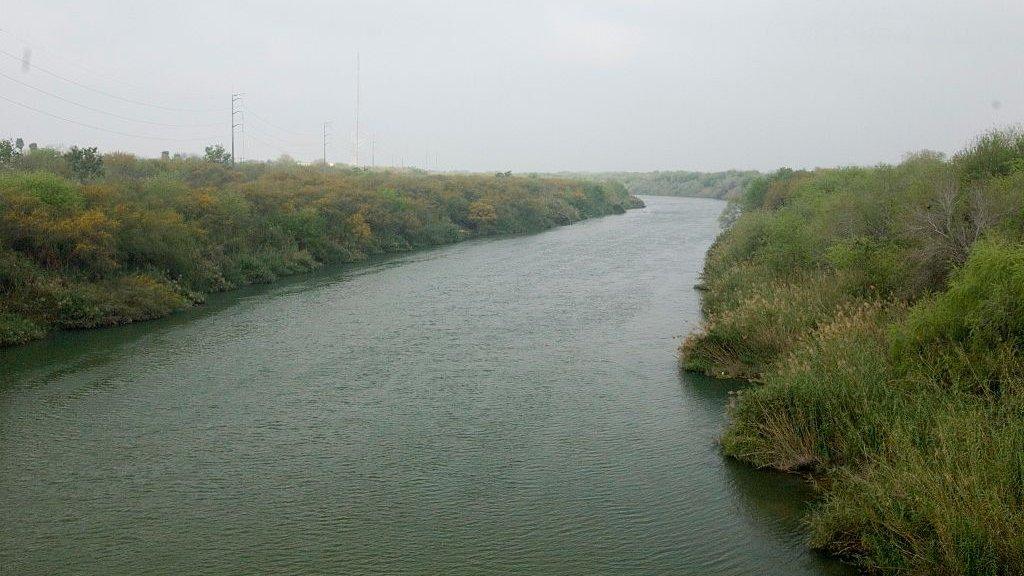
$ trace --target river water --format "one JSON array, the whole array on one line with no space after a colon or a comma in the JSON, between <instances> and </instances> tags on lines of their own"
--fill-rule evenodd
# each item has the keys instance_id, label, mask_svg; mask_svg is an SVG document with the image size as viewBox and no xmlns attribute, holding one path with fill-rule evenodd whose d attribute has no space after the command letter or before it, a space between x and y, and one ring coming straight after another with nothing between
<instances>
[{"instance_id":1,"label":"river water","mask_svg":"<svg viewBox=\"0 0 1024 576\"><path fill-rule=\"evenodd\" d=\"M360 266L335 269L215 297L206 306L166 319L119 328L62 334L30 346L0 350L0 574L159 574L463 574L467 575L834 574L845 569L807 550L798 517L810 495L798 479L748 469L723 458L715 446L730 385L680 374L674 357L679 338L699 321L699 294L694 289L706 250L717 232L718 201L649 197L647 208L523 237L468 242Z\"/></svg>"}]
</instances>

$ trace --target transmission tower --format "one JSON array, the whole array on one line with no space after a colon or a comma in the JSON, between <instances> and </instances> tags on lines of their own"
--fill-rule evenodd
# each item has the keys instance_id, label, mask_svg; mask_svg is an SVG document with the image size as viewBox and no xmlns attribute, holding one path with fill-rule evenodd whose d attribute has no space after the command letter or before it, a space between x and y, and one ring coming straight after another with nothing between
<instances>
[{"instance_id":1,"label":"transmission tower","mask_svg":"<svg viewBox=\"0 0 1024 576\"><path fill-rule=\"evenodd\" d=\"M244 134L244 117L242 109L242 98L243 94L239 93L232 93L231 98L231 164L234 165L235 161L235 129L241 126ZM242 119L236 123L236 117Z\"/></svg>"}]
</instances>

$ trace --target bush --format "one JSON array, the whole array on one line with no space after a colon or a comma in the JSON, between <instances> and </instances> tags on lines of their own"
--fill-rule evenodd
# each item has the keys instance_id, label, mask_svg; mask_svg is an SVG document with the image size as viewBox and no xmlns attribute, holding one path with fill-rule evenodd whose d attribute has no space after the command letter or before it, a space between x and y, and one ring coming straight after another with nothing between
<instances>
[{"instance_id":1,"label":"bush","mask_svg":"<svg viewBox=\"0 0 1024 576\"><path fill-rule=\"evenodd\" d=\"M937 344L962 344L972 349L988 349L1002 343L1018 343L1024 336L1024 246L999 240L992 240L976 244L965 266L954 274L948 290L919 304L911 311L906 324L901 331L901 343L911 348L904 352L921 352L925 346Z\"/></svg>"},{"instance_id":2,"label":"bush","mask_svg":"<svg viewBox=\"0 0 1024 576\"><path fill-rule=\"evenodd\" d=\"M982 181L995 176L1004 176L1016 171L1024 169L1024 134L1019 129L1006 130L989 132L977 139L972 147L955 156L954 163L965 181L972 182Z\"/></svg>"},{"instance_id":3,"label":"bush","mask_svg":"<svg viewBox=\"0 0 1024 576\"><path fill-rule=\"evenodd\" d=\"M84 202L83 196L71 182L62 177L52 173L40 172L0 174L0 196L8 198L13 194L20 194L34 199L52 209L66 212L81 208Z\"/></svg>"},{"instance_id":4,"label":"bush","mask_svg":"<svg viewBox=\"0 0 1024 576\"><path fill-rule=\"evenodd\" d=\"M118 278L98 283L78 283L68 286L60 303L58 326L62 328L90 328L122 324L164 316L187 307L191 303L183 293L170 283L145 274L138 274Z\"/></svg>"}]
</instances>

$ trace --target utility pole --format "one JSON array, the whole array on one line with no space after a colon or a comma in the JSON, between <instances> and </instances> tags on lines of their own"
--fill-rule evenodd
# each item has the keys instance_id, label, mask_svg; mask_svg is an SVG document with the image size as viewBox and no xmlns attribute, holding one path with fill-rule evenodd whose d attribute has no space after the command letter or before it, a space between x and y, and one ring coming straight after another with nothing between
<instances>
[{"instance_id":1,"label":"utility pole","mask_svg":"<svg viewBox=\"0 0 1024 576\"><path fill-rule=\"evenodd\" d=\"M328 165L327 162L327 148L328 138L329 134L330 122L323 122L323 173L324 184L326 188L327 170Z\"/></svg>"},{"instance_id":2,"label":"utility pole","mask_svg":"<svg viewBox=\"0 0 1024 576\"><path fill-rule=\"evenodd\" d=\"M356 81L355 104L355 131L354 154L354 166L359 167L360 130L360 94L361 84L360 73L360 54L357 49L356 60Z\"/></svg>"},{"instance_id":3,"label":"utility pole","mask_svg":"<svg viewBox=\"0 0 1024 576\"><path fill-rule=\"evenodd\" d=\"M235 123L236 115L242 115L242 110L235 105L241 106L241 103L243 94L239 93L231 93L231 164L234 165L235 161L235 131L236 127L242 126L242 123Z\"/></svg>"}]
</instances>

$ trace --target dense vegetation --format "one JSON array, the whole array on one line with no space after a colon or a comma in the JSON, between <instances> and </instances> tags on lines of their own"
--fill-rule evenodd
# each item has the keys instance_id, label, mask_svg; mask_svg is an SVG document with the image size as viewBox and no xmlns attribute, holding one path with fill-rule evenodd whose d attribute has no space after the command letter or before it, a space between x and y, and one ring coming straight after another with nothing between
<instances>
[{"instance_id":1,"label":"dense vegetation","mask_svg":"<svg viewBox=\"0 0 1024 576\"><path fill-rule=\"evenodd\" d=\"M472 237L537 231L589 217L621 212L639 203L620 185L559 179L430 174L412 171L384 171L299 165L288 161L234 165L221 147L209 147L205 158L142 159L126 154L99 155L92 147L64 152L0 141L0 345L16 344L40 337L54 328L84 328L117 324L163 316L201 301L204 294L247 284L272 281L279 276L313 269L325 263L357 261L369 256L453 242Z\"/></svg>"},{"instance_id":2,"label":"dense vegetation","mask_svg":"<svg viewBox=\"0 0 1024 576\"><path fill-rule=\"evenodd\" d=\"M899 165L797 172L784 170L750 184L729 217L733 220L709 252L704 272L706 325L681 346L682 365L711 375L750 378L761 383L736 395L722 446L728 454L759 466L812 473L820 482L823 498L808 517L814 545L854 560L870 572L898 574L1024 574L1024 134L1008 131L988 134L949 160L934 152L912 155Z\"/></svg>"},{"instance_id":3,"label":"dense vegetation","mask_svg":"<svg viewBox=\"0 0 1024 576\"><path fill-rule=\"evenodd\" d=\"M631 194L640 195L675 196L727 199L738 198L747 185L760 175L757 171L731 171L709 173L682 171L628 172L587 173L573 174L571 176L602 181L621 182Z\"/></svg>"}]
</instances>

